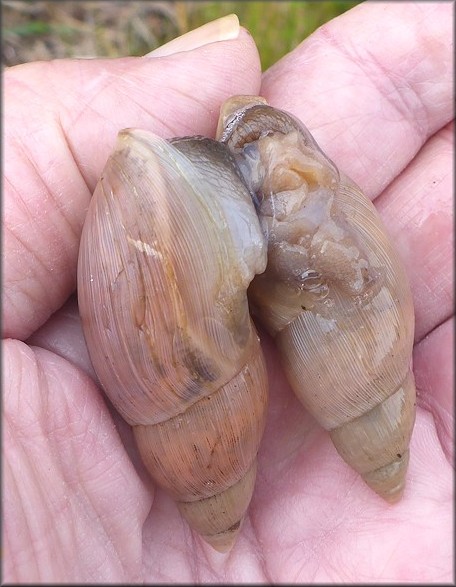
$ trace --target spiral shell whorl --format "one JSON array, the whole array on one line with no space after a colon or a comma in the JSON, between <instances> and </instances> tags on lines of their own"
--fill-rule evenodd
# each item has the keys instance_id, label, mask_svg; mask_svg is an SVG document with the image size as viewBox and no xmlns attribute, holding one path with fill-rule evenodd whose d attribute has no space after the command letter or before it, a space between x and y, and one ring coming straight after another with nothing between
<instances>
[{"instance_id":1,"label":"spiral shell whorl","mask_svg":"<svg viewBox=\"0 0 456 587\"><path fill-rule=\"evenodd\" d=\"M267 401L267 386L264 361L259 349L259 341L255 334L252 344L252 357L236 376L215 393L204 397L181 414L153 426L134 426L133 430L142 459L155 481L177 501L180 511L188 521L214 548L225 550L231 545L239 529L252 495L256 470L256 457L265 422Z\"/></svg>"},{"instance_id":2,"label":"spiral shell whorl","mask_svg":"<svg viewBox=\"0 0 456 587\"><path fill-rule=\"evenodd\" d=\"M309 312L310 320L298 319L276 335L276 341L288 379L300 400L307 409L329 432L334 445L344 460L358 472L372 489L391 502L399 498L403 490L408 461L408 447L415 417L415 389L413 375L406 363L402 371L392 372L391 366L394 356L386 358L381 369L376 374L375 381L372 381L372 364L368 355L358 363L350 352L357 346L348 344L344 351L338 343L344 339L337 330L333 339L329 340L325 331L316 332L315 325L309 326L313 316ZM345 352L346 362L339 360Z\"/></svg>"},{"instance_id":3,"label":"spiral shell whorl","mask_svg":"<svg viewBox=\"0 0 456 587\"><path fill-rule=\"evenodd\" d=\"M415 405L416 395L413 374L409 371L403 384L390 396L371 410L348 423L330 431L331 438L336 448L346 462L352 466L363 478L368 485L386 500L390 502L394 502L401 498L405 485L405 480L409 457L409 444L415 418Z\"/></svg>"},{"instance_id":4,"label":"spiral shell whorl","mask_svg":"<svg viewBox=\"0 0 456 587\"><path fill-rule=\"evenodd\" d=\"M266 419L267 395L266 370L257 334L249 316L246 290L256 272L265 270L267 248L248 192L227 148L216 141L196 137L166 141L144 130L128 129L120 132L115 150L109 158L93 196L83 229L78 264L78 297L85 338L96 373L109 399L133 429L141 457L156 482L173 496L190 525L219 551L231 548L251 498L255 477L257 454Z\"/></svg>"}]
</instances>

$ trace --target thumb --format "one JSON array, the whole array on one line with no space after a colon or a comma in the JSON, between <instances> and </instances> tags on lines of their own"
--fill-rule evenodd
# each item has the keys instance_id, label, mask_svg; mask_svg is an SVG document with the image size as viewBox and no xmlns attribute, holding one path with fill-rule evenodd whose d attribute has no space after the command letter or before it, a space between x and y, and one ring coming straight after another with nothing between
<instances>
[{"instance_id":1,"label":"thumb","mask_svg":"<svg viewBox=\"0 0 456 587\"><path fill-rule=\"evenodd\" d=\"M214 135L220 103L232 94L256 94L259 90L261 71L257 50L251 36L240 27L236 17L230 16L224 23L211 23L198 35L195 31L176 40L160 51L138 58L79 60L60 60L27 64L10 68L4 75L5 133L5 179L4 302L3 335L25 339L61 306L75 288L77 256L81 229L90 197L119 130L126 127L142 127L165 137L201 134Z\"/></svg>"}]
</instances>

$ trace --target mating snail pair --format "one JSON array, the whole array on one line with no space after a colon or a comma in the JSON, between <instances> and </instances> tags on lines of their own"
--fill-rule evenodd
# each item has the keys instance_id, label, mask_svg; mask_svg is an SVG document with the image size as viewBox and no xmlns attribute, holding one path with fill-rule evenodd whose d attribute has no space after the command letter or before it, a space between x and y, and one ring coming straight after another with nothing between
<instances>
[{"instance_id":1,"label":"mating snail pair","mask_svg":"<svg viewBox=\"0 0 456 587\"><path fill-rule=\"evenodd\" d=\"M291 386L308 411L328 430L339 453L381 497L392 502L400 498L405 483L409 442L415 419L415 389L411 366L414 324L412 297L404 269L371 202L322 152L307 129L290 114L273 108L260 97L235 96L222 106L216 141L198 136L167 140L143 130L122 130L95 190L82 233L78 269L78 297L85 338L98 379L116 409L133 428L139 451L153 479L173 496L188 524L218 551L231 548L249 504L255 483L257 454L264 428L267 408L267 375L258 337L248 308L273 336Z\"/></svg>"}]
</instances>

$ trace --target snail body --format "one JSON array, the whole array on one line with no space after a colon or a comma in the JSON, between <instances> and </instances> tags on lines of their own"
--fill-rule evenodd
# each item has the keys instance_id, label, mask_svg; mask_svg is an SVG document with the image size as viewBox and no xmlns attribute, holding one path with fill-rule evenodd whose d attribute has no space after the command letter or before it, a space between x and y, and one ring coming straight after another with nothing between
<instances>
[{"instance_id":1,"label":"snail body","mask_svg":"<svg viewBox=\"0 0 456 587\"><path fill-rule=\"evenodd\" d=\"M246 290L254 275L266 267L266 248L260 226L244 183L226 148L216 141L199 137L167 141L145 131L129 129L122 131L95 190L83 228L78 263L78 299L84 334L94 368L103 388L115 408L132 427L140 454L153 479L175 499L183 516L196 531L217 550L224 551L232 546L252 496L256 471L256 457L265 423L267 400L267 377L258 337L249 315Z\"/></svg>"},{"instance_id":2,"label":"snail body","mask_svg":"<svg viewBox=\"0 0 456 587\"><path fill-rule=\"evenodd\" d=\"M409 443L415 419L415 388L411 365L414 329L414 313L411 292L404 268L373 204L350 179L342 174L320 149L308 130L290 114L270 107L262 97L232 97L222 108L217 135L234 156L252 195L268 245L268 264L265 272L255 277L248 291L252 311L274 338L289 382L304 406L329 433L336 448L345 461L361 474L366 483L387 501L396 502L403 493L409 457Z\"/></svg>"}]
</instances>

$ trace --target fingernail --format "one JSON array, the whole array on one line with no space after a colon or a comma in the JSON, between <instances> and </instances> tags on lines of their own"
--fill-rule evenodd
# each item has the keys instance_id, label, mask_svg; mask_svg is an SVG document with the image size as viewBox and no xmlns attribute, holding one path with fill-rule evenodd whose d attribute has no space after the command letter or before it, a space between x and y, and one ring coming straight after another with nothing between
<instances>
[{"instance_id":1,"label":"fingernail","mask_svg":"<svg viewBox=\"0 0 456 587\"><path fill-rule=\"evenodd\" d=\"M239 34L239 20L236 14L231 14L205 24L176 38L145 55L145 57L161 57L171 55L183 51L187 51L198 48L210 43L236 39Z\"/></svg>"}]
</instances>

